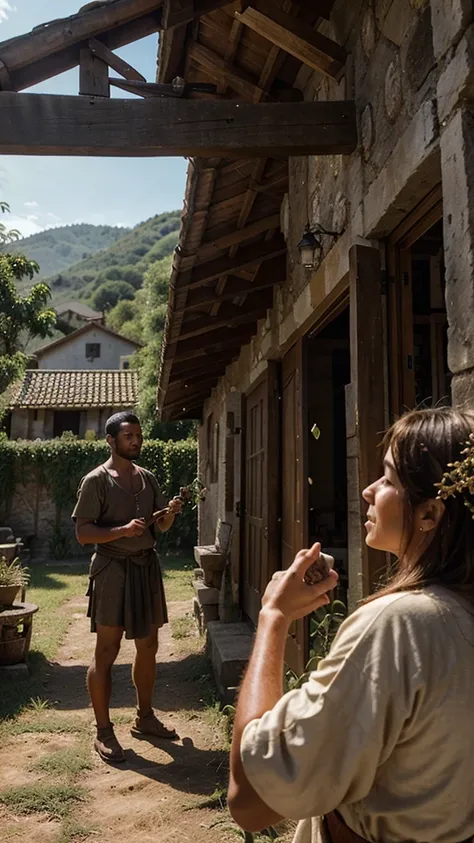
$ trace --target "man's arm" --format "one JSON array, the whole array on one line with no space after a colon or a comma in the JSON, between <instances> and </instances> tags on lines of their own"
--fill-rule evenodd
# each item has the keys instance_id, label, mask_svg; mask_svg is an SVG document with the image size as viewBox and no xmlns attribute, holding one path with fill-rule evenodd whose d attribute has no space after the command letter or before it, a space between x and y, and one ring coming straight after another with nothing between
<instances>
[{"instance_id":1,"label":"man's arm","mask_svg":"<svg viewBox=\"0 0 474 843\"><path fill-rule=\"evenodd\" d=\"M160 532L165 532L169 530L173 524L176 516L182 512L183 504L179 497L174 497L168 504L168 513L157 521Z\"/></svg>"},{"instance_id":2,"label":"man's arm","mask_svg":"<svg viewBox=\"0 0 474 843\"><path fill-rule=\"evenodd\" d=\"M142 519L134 519L124 526L112 527L100 527L95 523L86 518L76 518L76 536L78 541L81 545L92 544L105 544L126 537L132 537L142 535L145 529L145 525Z\"/></svg>"}]
</instances>

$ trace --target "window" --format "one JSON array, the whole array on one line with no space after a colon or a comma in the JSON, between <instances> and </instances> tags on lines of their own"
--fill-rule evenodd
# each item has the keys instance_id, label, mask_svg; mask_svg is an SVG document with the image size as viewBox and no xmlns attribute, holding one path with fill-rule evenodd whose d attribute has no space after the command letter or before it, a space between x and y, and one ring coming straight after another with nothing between
<instances>
[{"instance_id":1,"label":"window","mask_svg":"<svg viewBox=\"0 0 474 843\"><path fill-rule=\"evenodd\" d=\"M86 359L92 362L95 359L100 358L101 354L101 347L100 343L86 343L86 351L85 353Z\"/></svg>"}]
</instances>

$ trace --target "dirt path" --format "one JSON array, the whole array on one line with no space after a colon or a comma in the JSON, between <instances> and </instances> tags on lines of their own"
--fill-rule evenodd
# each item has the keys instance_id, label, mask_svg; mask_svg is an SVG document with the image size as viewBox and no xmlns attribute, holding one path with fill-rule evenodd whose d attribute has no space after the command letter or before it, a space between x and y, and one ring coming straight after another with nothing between
<instances>
[{"instance_id":1,"label":"dirt path","mask_svg":"<svg viewBox=\"0 0 474 843\"><path fill-rule=\"evenodd\" d=\"M161 632L157 671L156 706L167 723L174 726L180 735L180 742L150 741L133 737L130 732L134 711L135 699L130 670L134 650L132 642L124 642L113 676L112 718L127 757L126 764L115 767L104 765L91 749L93 717L85 686L85 673L91 657L95 638L89 633L84 598L77 598L61 608L72 617L69 630L51 674L47 690L50 708L37 710L22 717L0 750L0 791L24 785L29 795L35 786L69 787L82 800L64 809L64 816L53 816L46 811L23 814L17 800L7 807L0 806L0 842L8 843L75 843L79 841L113 843L120 839L130 843L229 843L243 838L220 800L227 779L227 755L221 717L213 700L208 665L202 651L202 643L189 620L182 621L181 638L172 638L173 620L190 615L190 601L169 602L170 624ZM83 769L77 772L77 758L83 758Z\"/></svg>"}]
</instances>

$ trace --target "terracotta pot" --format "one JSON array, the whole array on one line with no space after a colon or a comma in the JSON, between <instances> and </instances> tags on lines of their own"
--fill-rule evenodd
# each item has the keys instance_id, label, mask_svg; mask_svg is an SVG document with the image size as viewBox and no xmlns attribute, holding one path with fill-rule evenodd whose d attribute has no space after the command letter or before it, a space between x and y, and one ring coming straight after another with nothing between
<instances>
[{"instance_id":1,"label":"terracotta pot","mask_svg":"<svg viewBox=\"0 0 474 843\"><path fill-rule=\"evenodd\" d=\"M0 606L11 606L14 602L17 595L20 590L20 586L12 585L14 586L0 586Z\"/></svg>"}]
</instances>

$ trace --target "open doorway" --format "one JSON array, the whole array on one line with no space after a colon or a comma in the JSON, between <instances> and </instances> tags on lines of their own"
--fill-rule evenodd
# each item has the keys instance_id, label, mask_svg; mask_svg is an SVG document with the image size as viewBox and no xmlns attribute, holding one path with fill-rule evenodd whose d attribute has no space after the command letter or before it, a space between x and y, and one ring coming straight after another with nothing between
<instances>
[{"instance_id":1,"label":"open doorway","mask_svg":"<svg viewBox=\"0 0 474 843\"><path fill-rule=\"evenodd\" d=\"M306 417L308 492L307 496L308 514L308 536L310 544L320 540L323 550L335 557L340 580L338 597L347 603L348 574L347 534L347 458L345 390L351 379L349 309L347 305L343 311L320 331L309 336L306 345L307 408Z\"/></svg>"}]
</instances>

